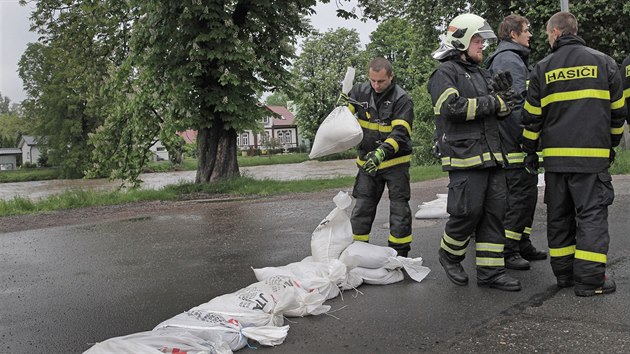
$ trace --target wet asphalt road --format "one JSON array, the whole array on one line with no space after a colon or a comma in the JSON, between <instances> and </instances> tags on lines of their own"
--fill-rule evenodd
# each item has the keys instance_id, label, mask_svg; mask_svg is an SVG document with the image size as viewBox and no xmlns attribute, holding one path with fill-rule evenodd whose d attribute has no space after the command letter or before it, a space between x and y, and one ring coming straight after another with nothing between
<instances>
[{"instance_id":1,"label":"wet asphalt road","mask_svg":"<svg viewBox=\"0 0 630 354\"><path fill-rule=\"evenodd\" d=\"M220 295L237 290L257 281L250 267L279 266L298 261L310 254L310 235L319 222L333 209L336 190L263 199L214 203L189 202L185 208L117 221L86 220L86 224L0 234L0 353L78 353L88 349L93 343L113 337L149 330L162 321ZM535 262L529 271L508 271L523 282L524 290L514 293L476 287L475 282L459 288L448 281L437 261L437 252L445 220L415 220L413 228L414 243L410 256L423 258L432 271L420 284L409 280L386 286L361 285L361 294L350 291L326 303L333 307L334 317L325 315L289 319L290 330L284 343L274 348L259 348L257 352L274 353L372 353L459 352L474 353L535 352L550 353L599 352L626 353L630 351L630 243L629 239L630 177L615 177L616 199L610 210L611 249L609 253L609 271L617 282L617 293L595 298L576 298L571 289L557 290L548 261ZM447 179L413 184L411 205L414 212L420 202L433 200L436 193L446 193ZM388 202L385 197L379 208L372 239L374 244L386 245ZM546 249L545 217L541 194L533 234L535 246ZM463 265L474 280L474 258L470 252Z\"/></svg>"}]
</instances>

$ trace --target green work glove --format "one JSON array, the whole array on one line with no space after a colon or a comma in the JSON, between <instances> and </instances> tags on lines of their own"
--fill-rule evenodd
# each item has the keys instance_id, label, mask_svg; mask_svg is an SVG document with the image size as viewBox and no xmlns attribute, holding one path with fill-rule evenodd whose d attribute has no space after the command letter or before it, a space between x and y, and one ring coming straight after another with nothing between
<instances>
[{"instance_id":1,"label":"green work glove","mask_svg":"<svg viewBox=\"0 0 630 354\"><path fill-rule=\"evenodd\" d=\"M349 96L345 93L342 92L339 97L336 103L337 106L348 106L349 104Z\"/></svg>"},{"instance_id":2,"label":"green work glove","mask_svg":"<svg viewBox=\"0 0 630 354\"><path fill-rule=\"evenodd\" d=\"M362 168L368 175L374 176L377 171L379 166L385 157L385 153L382 148L378 148L373 151L369 152L366 156L366 161L362 167Z\"/></svg>"}]
</instances>

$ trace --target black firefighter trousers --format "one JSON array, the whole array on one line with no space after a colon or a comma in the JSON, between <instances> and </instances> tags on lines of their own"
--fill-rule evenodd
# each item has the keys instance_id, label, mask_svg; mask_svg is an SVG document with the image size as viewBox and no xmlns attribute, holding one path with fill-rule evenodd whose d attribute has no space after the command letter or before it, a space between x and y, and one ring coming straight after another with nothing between
<instances>
[{"instance_id":1,"label":"black firefighter trousers","mask_svg":"<svg viewBox=\"0 0 630 354\"><path fill-rule=\"evenodd\" d=\"M614 191L610 174L606 170L599 173L561 173L545 172L545 202L547 206L547 233L552 269L555 276L572 276L576 283L599 287L604 284L608 247L609 249L608 216L608 207L614 201Z\"/></svg>"},{"instance_id":2,"label":"black firefighter trousers","mask_svg":"<svg viewBox=\"0 0 630 354\"><path fill-rule=\"evenodd\" d=\"M387 185L390 204L390 215L389 219L390 233L387 244L398 251L409 251L412 238L412 213L409 205L410 191L409 164L404 164L377 171L376 176L370 176L360 168L356 178L352 195L357 200L351 216L351 223L355 241L356 240L369 242L369 236L376 213L378 204Z\"/></svg>"},{"instance_id":3,"label":"black firefighter trousers","mask_svg":"<svg viewBox=\"0 0 630 354\"><path fill-rule=\"evenodd\" d=\"M506 211L504 221L505 234L506 238L505 249L505 254L515 253L520 251L520 245L530 244L525 242L531 231L537 202L538 192L538 176L528 173L523 167L506 169L507 198Z\"/></svg>"},{"instance_id":4,"label":"black firefighter trousers","mask_svg":"<svg viewBox=\"0 0 630 354\"><path fill-rule=\"evenodd\" d=\"M481 169L449 171L449 181L447 203L447 210L449 216L441 242L441 248L440 253L454 263L463 261L471 238L475 237L477 275L478 281L489 281L505 272L505 266L503 254L505 239L503 223L506 200L506 186L505 171L499 167Z\"/></svg>"}]
</instances>

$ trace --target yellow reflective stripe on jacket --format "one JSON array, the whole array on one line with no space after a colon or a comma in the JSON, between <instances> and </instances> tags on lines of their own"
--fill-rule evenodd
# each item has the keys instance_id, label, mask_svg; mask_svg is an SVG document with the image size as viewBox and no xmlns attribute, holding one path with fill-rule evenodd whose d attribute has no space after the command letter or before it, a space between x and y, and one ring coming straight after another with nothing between
<instances>
[{"instance_id":1,"label":"yellow reflective stripe on jacket","mask_svg":"<svg viewBox=\"0 0 630 354\"><path fill-rule=\"evenodd\" d=\"M434 114L439 116L441 107L446 99L451 95L454 94L459 97L459 93L455 88L449 87L441 94L437 101L435 106L434 107Z\"/></svg>"},{"instance_id":2,"label":"yellow reflective stripe on jacket","mask_svg":"<svg viewBox=\"0 0 630 354\"><path fill-rule=\"evenodd\" d=\"M523 233L524 234L528 235L531 234L532 228L530 227L525 227Z\"/></svg>"},{"instance_id":3,"label":"yellow reflective stripe on jacket","mask_svg":"<svg viewBox=\"0 0 630 354\"><path fill-rule=\"evenodd\" d=\"M468 121L473 120L475 119L477 103L477 99L475 98L469 98L468 100L468 104L466 120Z\"/></svg>"},{"instance_id":4,"label":"yellow reflective stripe on jacket","mask_svg":"<svg viewBox=\"0 0 630 354\"><path fill-rule=\"evenodd\" d=\"M503 257L497 258L477 257L476 260L476 265L479 266L494 266L501 267L505 266L504 258Z\"/></svg>"},{"instance_id":5,"label":"yellow reflective stripe on jacket","mask_svg":"<svg viewBox=\"0 0 630 354\"><path fill-rule=\"evenodd\" d=\"M612 110L619 109L623 107L624 107L625 103L625 97L621 97L620 99L611 103L611 108Z\"/></svg>"},{"instance_id":6,"label":"yellow reflective stripe on jacket","mask_svg":"<svg viewBox=\"0 0 630 354\"><path fill-rule=\"evenodd\" d=\"M398 152L399 148L399 144L393 139L392 138L388 138L383 142L390 144L393 148L395 153Z\"/></svg>"},{"instance_id":7,"label":"yellow reflective stripe on jacket","mask_svg":"<svg viewBox=\"0 0 630 354\"><path fill-rule=\"evenodd\" d=\"M366 129L386 133L391 133L392 129L392 125L383 125L376 123L371 122L364 120L360 119L358 120L360 125L360 126Z\"/></svg>"},{"instance_id":8,"label":"yellow reflective stripe on jacket","mask_svg":"<svg viewBox=\"0 0 630 354\"><path fill-rule=\"evenodd\" d=\"M542 115L542 108L540 107L534 106L527 101L526 101L524 105L524 109L529 113L533 115Z\"/></svg>"},{"instance_id":9,"label":"yellow reflective stripe on jacket","mask_svg":"<svg viewBox=\"0 0 630 354\"><path fill-rule=\"evenodd\" d=\"M469 158L463 159L447 157L442 159L442 164L445 165L449 165L455 167L470 167L472 166L479 165L483 162L482 161L480 156L477 156Z\"/></svg>"},{"instance_id":10,"label":"yellow reflective stripe on jacket","mask_svg":"<svg viewBox=\"0 0 630 354\"><path fill-rule=\"evenodd\" d=\"M355 108L352 104L348 104L348 107L352 114L355 114L356 113L356 109Z\"/></svg>"},{"instance_id":11,"label":"yellow reflective stripe on jacket","mask_svg":"<svg viewBox=\"0 0 630 354\"><path fill-rule=\"evenodd\" d=\"M545 148L542 152L544 157L589 157L608 158L610 154L610 149L600 148Z\"/></svg>"},{"instance_id":12,"label":"yellow reflective stripe on jacket","mask_svg":"<svg viewBox=\"0 0 630 354\"><path fill-rule=\"evenodd\" d=\"M570 91L564 92L554 93L544 97L541 100L541 107L544 107L552 103L566 101L584 99L594 98L595 99L610 100L610 92L606 90L586 89L582 90Z\"/></svg>"},{"instance_id":13,"label":"yellow reflective stripe on jacket","mask_svg":"<svg viewBox=\"0 0 630 354\"><path fill-rule=\"evenodd\" d=\"M403 156L388 160L382 162L378 167L379 170L391 167L400 164L407 163L411 161L411 155L406 155L404 156ZM358 157L356 162L359 166L363 166L366 162Z\"/></svg>"},{"instance_id":14,"label":"yellow reflective stripe on jacket","mask_svg":"<svg viewBox=\"0 0 630 354\"><path fill-rule=\"evenodd\" d=\"M353 240L358 241L369 241L369 234L365 235L358 235L354 234L353 236Z\"/></svg>"},{"instance_id":15,"label":"yellow reflective stripe on jacket","mask_svg":"<svg viewBox=\"0 0 630 354\"><path fill-rule=\"evenodd\" d=\"M411 127L407 121L400 119L396 119L391 122L393 127L400 126L398 125L404 126L407 130L408 134L411 135Z\"/></svg>"},{"instance_id":16,"label":"yellow reflective stripe on jacket","mask_svg":"<svg viewBox=\"0 0 630 354\"><path fill-rule=\"evenodd\" d=\"M524 161L525 153L521 152L516 152L514 153L508 153L507 155L507 159L509 163L523 163Z\"/></svg>"},{"instance_id":17,"label":"yellow reflective stripe on jacket","mask_svg":"<svg viewBox=\"0 0 630 354\"><path fill-rule=\"evenodd\" d=\"M611 128L610 130L611 134L616 135L623 134L624 130L624 126L617 128Z\"/></svg>"},{"instance_id":18,"label":"yellow reflective stripe on jacket","mask_svg":"<svg viewBox=\"0 0 630 354\"><path fill-rule=\"evenodd\" d=\"M522 235L523 234L512 231L506 229L505 232L505 237L510 239L520 241L522 237Z\"/></svg>"},{"instance_id":19,"label":"yellow reflective stripe on jacket","mask_svg":"<svg viewBox=\"0 0 630 354\"><path fill-rule=\"evenodd\" d=\"M388 240L390 242L396 244L400 244L411 243L412 241L412 235L400 238L397 238L390 234Z\"/></svg>"},{"instance_id":20,"label":"yellow reflective stripe on jacket","mask_svg":"<svg viewBox=\"0 0 630 354\"><path fill-rule=\"evenodd\" d=\"M531 140L536 140L539 138L540 134L540 132L533 132L526 129L524 129L523 132L523 137L528 139Z\"/></svg>"},{"instance_id":21,"label":"yellow reflective stripe on jacket","mask_svg":"<svg viewBox=\"0 0 630 354\"><path fill-rule=\"evenodd\" d=\"M467 237L465 240L461 241L456 240L451 237L445 233L443 233L443 235L442 239L449 243L450 244L461 247L461 246L465 246L470 239L470 237Z\"/></svg>"},{"instance_id":22,"label":"yellow reflective stripe on jacket","mask_svg":"<svg viewBox=\"0 0 630 354\"><path fill-rule=\"evenodd\" d=\"M571 246L560 248L550 248L549 251L551 257L560 257L567 256L575 254L576 250L576 247L577 246L573 245Z\"/></svg>"},{"instance_id":23,"label":"yellow reflective stripe on jacket","mask_svg":"<svg viewBox=\"0 0 630 354\"><path fill-rule=\"evenodd\" d=\"M503 162L504 158L503 160L503 155L500 153L494 153L493 151L493 155L495 159L499 162ZM484 159L486 157L485 153L484 155Z\"/></svg>"},{"instance_id":24,"label":"yellow reflective stripe on jacket","mask_svg":"<svg viewBox=\"0 0 630 354\"><path fill-rule=\"evenodd\" d=\"M476 243L476 251L484 251L489 252L502 253L504 250L504 244L484 243Z\"/></svg>"},{"instance_id":25,"label":"yellow reflective stripe on jacket","mask_svg":"<svg viewBox=\"0 0 630 354\"><path fill-rule=\"evenodd\" d=\"M605 254L586 251L580 250L576 250L575 253L575 259L579 259L593 262L602 263L607 263L607 255Z\"/></svg>"},{"instance_id":26,"label":"yellow reflective stripe on jacket","mask_svg":"<svg viewBox=\"0 0 630 354\"><path fill-rule=\"evenodd\" d=\"M464 248L460 250L455 250L451 248L445 243L444 239L441 239L441 248L445 250L447 252L454 255L461 256L465 254L467 249L465 248Z\"/></svg>"}]
</instances>

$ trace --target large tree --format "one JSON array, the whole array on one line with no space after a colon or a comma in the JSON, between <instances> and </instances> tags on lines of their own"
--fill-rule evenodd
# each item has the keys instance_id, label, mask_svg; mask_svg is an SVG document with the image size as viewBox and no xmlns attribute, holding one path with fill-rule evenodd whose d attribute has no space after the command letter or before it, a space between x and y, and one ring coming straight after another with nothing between
<instances>
[{"instance_id":1,"label":"large tree","mask_svg":"<svg viewBox=\"0 0 630 354\"><path fill-rule=\"evenodd\" d=\"M321 123L333 109L336 101L341 91L341 83L349 66L355 67L356 74L354 82L359 82L365 79L367 70L367 64L360 48L360 41L358 33L354 30L341 28L323 33L314 33L305 40L302 46L302 52L293 65L293 89L287 93L297 106L296 118L302 134L308 139L312 139Z\"/></svg>"},{"instance_id":2,"label":"large tree","mask_svg":"<svg viewBox=\"0 0 630 354\"><path fill-rule=\"evenodd\" d=\"M146 156L147 140L159 132L164 140L179 130L196 129L199 158L196 182L203 183L239 175L236 157L236 133L254 127L266 112L259 104L257 93L286 85L288 60L294 55L294 45L298 36L306 34L310 28L304 17L311 13L316 0L305 0L288 2L275 0L201 1L164 0L159 2L131 1L135 20L132 25L130 52L122 66L114 69L114 79L105 87L115 95L103 128L94 137L95 159L99 166L111 169L116 177L135 179Z\"/></svg>"},{"instance_id":3,"label":"large tree","mask_svg":"<svg viewBox=\"0 0 630 354\"><path fill-rule=\"evenodd\" d=\"M109 101L100 89L107 75L107 68L110 63L120 58L121 39L123 35L126 10L125 1L113 1L107 6L101 6L98 1L73 1L43 0L38 2L32 16L32 28L41 35L39 42L29 44L19 63L19 71L27 93L27 98L23 103L25 113L33 123L33 133L41 138L40 142L48 155L49 163L59 166L63 177L82 177L91 159L91 148L88 142L89 135L103 122L102 103Z\"/></svg>"}]
</instances>

